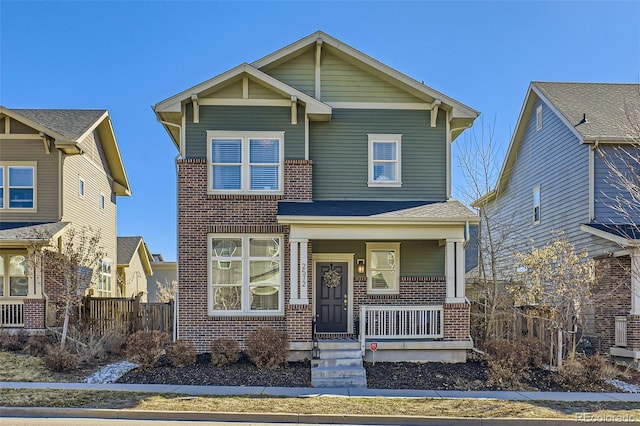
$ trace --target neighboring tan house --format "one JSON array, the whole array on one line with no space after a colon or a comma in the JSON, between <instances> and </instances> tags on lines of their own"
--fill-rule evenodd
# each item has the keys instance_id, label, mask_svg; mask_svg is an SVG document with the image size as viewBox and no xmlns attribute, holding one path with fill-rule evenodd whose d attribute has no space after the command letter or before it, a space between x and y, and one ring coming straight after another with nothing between
<instances>
[{"instance_id":1,"label":"neighboring tan house","mask_svg":"<svg viewBox=\"0 0 640 426\"><path fill-rule=\"evenodd\" d=\"M616 159L616 148L635 149L629 138L636 132L626 113L640 109L640 86L636 84L531 82L503 165L494 190L473 204L485 204L496 231L504 232L506 237L500 272L502 280L519 279L513 256L513 251L526 251L550 242L561 232L578 250L587 249L591 257L600 260L600 268L596 272L598 290L612 294L610 299L595 304L590 330L599 337L602 347L614 355L640 359L640 259L639 242L632 232L640 222L637 210L622 214L613 208L613 199L619 195L630 197L618 189L604 158Z\"/></svg>"},{"instance_id":2,"label":"neighboring tan house","mask_svg":"<svg viewBox=\"0 0 640 426\"><path fill-rule=\"evenodd\" d=\"M140 295L140 302L148 302L148 295L147 280L153 273L151 264L152 260L152 256L141 236L119 236L117 239L117 262L118 284L120 288L120 293L122 297L134 297Z\"/></svg>"},{"instance_id":3,"label":"neighboring tan house","mask_svg":"<svg viewBox=\"0 0 640 426\"><path fill-rule=\"evenodd\" d=\"M464 276L465 229L479 219L459 201L451 200L451 144L479 115L475 110L387 66L324 33L316 32L255 62L243 64L158 103L153 109L181 154L178 162L178 337L195 343L199 352L208 351L212 340L225 336L243 343L248 333L266 326L288 331L292 357L322 356L327 340L340 339L362 356L371 357L370 342L377 342L376 360L437 360L462 363L472 345L469 335L469 306L465 297Z\"/></svg>"},{"instance_id":4,"label":"neighboring tan house","mask_svg":"<svg viewBox=\"0 0 640 426\"><path fill-rule=\"evenodd\" d=\"M12 109L0 106L0 326L33 330L44 328L47 311L61 289L54 286L47 278L47 272L40 269L29 271L29 251L39 243L56 242L68 226L87 227L100 231L100 243L106 253L98 268L99 280L96 296L117 296L116 275L117 244L116 239L116 196L130 196L130 189L108 112L99 110Z\"/></svg>"},{"instance_id":5,"label":"neighboring tan house","mask_svg":"<svg viewBox=\"0 0 640 426\"><path fill-rule=\"evenodd\" d=\"M175 298L175 291L177 291L177 262L173 261L165 261L162 254L153 254L151 264L153 275L147 277L148 281L148 301L152 303L163 302L167 302Z\"/></svg>"}]
</instances>

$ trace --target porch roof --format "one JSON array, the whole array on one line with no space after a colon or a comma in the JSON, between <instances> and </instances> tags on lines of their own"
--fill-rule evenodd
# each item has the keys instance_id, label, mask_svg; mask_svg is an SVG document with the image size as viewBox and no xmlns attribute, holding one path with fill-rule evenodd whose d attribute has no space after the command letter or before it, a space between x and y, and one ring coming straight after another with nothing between
<instances>
[{"instance_id":1,"label":"porch roof","mask_svg":"<svg viewBox=\"0 0 640 426\"><path fill-rule=\"evenodd\" d=\"M590 223L581 225L581 230L617 243L624 247L637 244L640 239L640 226L632 223L621 223L617 224L613 223Z\"/></svg>"},{"instance_id":2,"label":"porch roof","mask_svg":"<svg viewBox=\"0 0 640 426\"><path fill-rule=\"evenodd\" d=\"M283 223L312 223L340 221L350 221L393 222L398 221L407 222L430 223L452 222L461 223L467 222L478 223L479 219L471 210L458 201L452 200L444 202L422 201L384 201L352 200L346 201L330 200L299 202L282 201L278 203L278 222Z\"/></svg>"},{"instance_id":3,"label":"porch roof","mask_svg":"<svg viewBox=\"0 0 640 426\"><path fill-rule=\"evenodd\" d=\"M69 222L0 222L0 246L24 246L38 242L46 243L55 236L65 229L69 224Z\"/></svg>"}]
</instances>

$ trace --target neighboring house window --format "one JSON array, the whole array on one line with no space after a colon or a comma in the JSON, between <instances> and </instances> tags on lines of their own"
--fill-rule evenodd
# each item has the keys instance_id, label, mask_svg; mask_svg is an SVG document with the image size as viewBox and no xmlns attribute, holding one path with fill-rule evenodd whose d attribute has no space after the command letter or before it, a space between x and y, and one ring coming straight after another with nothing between
<instances>
[{"instance_id":1,"label":"neighboring house window","mask_svg":"<svg viewBox=\"0 0 640 426\"><path fill-rule=\"evenodd\" d=\"M368 141L369 161L368 186L401 186L401 134L368 134Z\"/></svg>"},{"instance_id":2,"label":"neighboring house window","mask_svg":"<svg viewBox=\"0 0 640 426\"><path fill-rule=\"evenodd\" d=\"M105 209L105 196L104 194L100 194L100 209L103 210Z\"/></svg>"},{"instance_id":3,"label":"neighboring house window","mask_svg":"<svg viewBox=\"0 0 640 426\"><path fill-rule=\"evenodd\" d=\"M540 223L541 217L541 200L540 185L536 185L533 189L533 223L536 224Z\"/></svg>"},{"instance_id":4,"label":"neighboring house window","mask_svg":"<svg viewBox=\"0 0 640 426\"><path fill-rule=\"evenodd\" d=\"M7 209L35 209L35 165L15 165L5 164L0 167L0 208Z\"/></svg>"},{"instance_id":5,"label":"neighboring house window","mask_svg":"<svg viewBox=\"0 0 640 426\"><path fill-rule=\"evenodd\" d=\"M231 235L209 234L209 279L210 283L209 296L209 311L211 315L248 314L252 315L282 313L283 295L283 270L281 250L283 237L268 235Z\"/></svg>"},{"instance_id":6,"label":"neighboring house window","mask_svg":"<svg viewBox=\"0 0 640 426\"><path fill-rule=\"evenodd\" d=\"M79 195L80 197L84 197L85 183L83 179L81 178L79 178Z\"/></svg>"},{"instance_id":7,"label":"neighboring house window","mask_svg":"<svg viewBox=\"0 0 640 426\"><path fill-rule=\"evenodd\" d=\"M367 253L367 275L368 279L367 288L367 292L371 294L387 294L391 293L395 294L399 292L399 278L400 280L399 267L400 243L366 243Z\"/></svg>"},{"instance_id":8,"label":"neighboring house window","mask_svg":"<svg viewBox=\"0 0 640 426\"><path fill-rule=\"evenodd\" d=\"M26 255L18 254L0 254L0 297L8 296L19 297L27 296L28 292L28 261Z\"/></svg>"},{"instance_id":9,"label":"neighboring house window","mask_svg":"<svg viewBox=\"0 0 640 426\"><path fill-rule=\"evenodd\" d=\"M284 132L223 132L207 131L208 138L207 153L209 164L209 192L218 193L240 193L244 192L259 193L282 193L283 179L283 168Z\"/></svg>"},{"instance_id":10,"label":"neighboring house window","mask_svg":"<svg viewBox=\"0 0 640 426\"><path fill-rule=\"evenodd\" d=\"M542 129L543 125L542 105L541 105L536 108L536 130L538 130Z\"/></svg>"},{"instance_id":11,"label":"neighboring house window","mask_svg":"<svg viewBox=\"0 0 640 426\"><path fill-rule=\"evenodd\" d=\"M112 290L112 275L111 271L112 265L110 261L106 260L100 260L98 263L98 282L97 295L100 297L107 297L111 296Z\"/></svg>"}]
</instances>

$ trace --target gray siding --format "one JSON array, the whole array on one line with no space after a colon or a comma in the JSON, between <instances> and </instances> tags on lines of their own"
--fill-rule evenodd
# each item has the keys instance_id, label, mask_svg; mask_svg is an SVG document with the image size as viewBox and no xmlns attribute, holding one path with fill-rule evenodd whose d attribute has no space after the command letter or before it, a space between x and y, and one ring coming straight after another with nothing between
<instances>
[{"instance_id":1,"label":"gray siding","mask_svg":"<svg viewBox=\"0 0 640 426\"><path fill-rule=\"evenodd\" d=\"M518 150L516 163L510 172L506 187L488 209L495 233L503 232L506 240L501 251L503 278L508 279L515 273L513 253L517 251L528 251L532 246L540 247L557 237L557 232L561 231L578 249L587 248L592 255L599 255L603 249L592 236L580 230L581 224L589 223L589 146L581 144L577 138L545 104L543 108L543 129L536 130L535 108L542 102L538 99L529 117L521 124L526 126L522 142ZM533 196L533 187L538 184L541 188L541 220L539 224L534 225L532 216Z\"/></svg>"},{"instance_id":2,"label":"gray siding","mask_svg":"<svg viewBox=\"0 0 640 426\"><path fill-rule=\"evenodd\" d=\"M313 197L318 200L363 199L391 199L446 201L446 147L445 114L439 114L436 128L430 128L430 112L413 110L374 110L334 109L331 122L310 122L310 159L314 161L313 174ZM402 187L386 188L368 187L368 133L402 134Z\"/></svg>"},{"instance_id":3,"label":"gray siding","mask_svg":"<svg viewBox=\"0 0 640 426\"><path fill-rule=\"evenodd\" d=\"M627 223L631 220L635 223L640 223L640 212L637 208L632 211L628 208L624 207L624 213L615 210L617 196L628 200L631 199L629 192L621 186L621 182L612 173L602 156L596 153L594 164L594 215L595 221L605 223ZM629 154L640 157L640 149L629 146L624 146L624 151L613 145L607 145L601 144L599 147L608 160L614 163L616 168L621 171L628 170L629 161L630 159ZM636 177L639 171L635 171Z\"/></svg>"},{"instance_id":4,"label":"gray siding","mask_svg":"<svg viewBox=\"0 0 640 426\"><path fill-rule=\"evenodd\" d=\"M0 210L0 221L19 222L42 222L59 220L58 196L59 192L59 152L54 149L49 155L45 152L43 143L39 138L32 140L0 140L0 162L14 162L21 161L36 162L36 211L16 210L4 209Z\"/></svg>"},{"instance_id":5,"label":"gray siding","mask_svg":"<svg viewBox=\"0 0 640 426\"><path fill-rule=\"evenodd\" d=\"M200 106L200 123L193 123L193 111L191 105L187 105L186 142L186 158L206 158L207 148L206 131L211 130L244 131L285 131L285 159L304 159L304 109L299 106L298 115L298 125L291 125L291 107L254 107L232 106Z\"/></svg>"},{"instance_id":6,"label":"gray siding","mask_svg":"<svg viewBox=\"0 0 640 426\"><path fill-rule=\"evenodd\" d=\"M176 262L163 262L161 263L153 263L151 264L153 275L147 277L148 301L152 303L157 302L160 295L160 288L163 287L167 288L171 287L172 282L177 282L177 266Z\"/></svg>"},{"instance_id":7,"label":"gray siding","mask_svg":"<svg viewBox=\"0 0 640 426\"><path fill-rule=\"evenodd\" d=\"M444 276L445 254L444 247L439 247L437 241L405 240L400 242L400 272L401 276ZM313 240L312 245L313 254L324 253L355 253L354 260L359 259L366 259L366 246L364 241L346 240Z\"/></svg>"}]
</instances>

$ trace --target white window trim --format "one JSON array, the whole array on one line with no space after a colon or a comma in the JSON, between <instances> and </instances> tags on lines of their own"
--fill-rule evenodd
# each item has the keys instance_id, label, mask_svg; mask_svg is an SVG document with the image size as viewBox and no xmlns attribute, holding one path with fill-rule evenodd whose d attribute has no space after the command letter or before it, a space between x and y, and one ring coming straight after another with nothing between
<instances>
[{"instance_id":1,"label":"white window trim","mask_svg":"<svg viewBox=\"0 0 640 426\"><path fill-rule=\"evenodd\" d=\"M402 134L368 134L368 187L401 187L402 183L401 176L402 176L401 157L401 144ZM396 164L396 179L387 181L374 181L373 152L373 146L374 142L391 142L396 143L396 161L391 160L387 162L392 162Z\"/></svg>"},{"instance_id":2,"label":"white window trim","mask_svg":"<svg viewBox=\"0 0 640 426\"><path fill-rule=\"evenodd\" d=\"M284 315L284 277L285 273L284 266L284 237L280 234L240 234L208 233L207 238L207 280L208 310L209 316L279 316ZM280 279L278 297L278 301L279 309L266 311L254 310L250 310L250 300L249 291L250 285L248 277L250 276L249 267L249 240L253 238L261 239L276 238L279 240L280 248L279 263L280 261ZM242 295L241 310L227 311L213 310L213 273L212 269L213 265L212 240L216 238L242 239L243 254L242 257L237 257L242 263Z\"/></svg>"},{"instance_id":3,"label":"white window trim","mask_svg":"<svg viewBox=\"0 0 640 426\"><path fill-rule=\"evenodd\" d=\"M539 105L536 109L536 130L541 130L543 127L543 120L542 105Z\"/></svg>"},{"instance_id":4,"label":"white window trim","mask_svg":"<svg viewBox=\"0 0 640 426\"><path fill-rule=\"evenodd\" d=\"M532 220L534 225L540 224L541 220L541 189L540 184L533 186L532 213ZM536 207L538 210L538 218L536 221ZM537 196L537 202L536 204L536 194Z\"/></svg>"},{"instance_id":5,"label":"white window trim","mask_svg":"<svg viewBox=\"0 0 640 426\"><path fill-rule=\"evenodd\" d=\"M3 182L3 203L0 211L7 212L14 212L37 211L37 161L15 161L13 162L0 162L0 167L2 167L3 179L2 184ZM33 170L33 207L28 207L24 208L20 207L9 207L9 195L10 191L9 180L9 167L31 167Z\"/></svg>"},{"instance_id":6,"label":"white window trim","mask_svg":"<svg viewBox=\"0 0 640 426\"><path fill-rule=\"evenodd\" d=\"M80 198L84 198L85 194L86 187L85 180L81 177L79 177L78 182L78 195Z\"/></svg>"},{"instance_id":7,"label":"white window trim","mask_svg":"<svg viewBox=\"0 0 640 426\"><path fill-rule=\"evenodd\" d=\"M27 280L27 295L10 295L10 281L11 275L9 274L10 268L10 258L13 256L23 256L28 259L28 253L18 251L16 252L10 252L0 253L0 257L3 257L3 268L0 280L0 285L2 288L2 294L0 299L23 299L29 297L30 295L32 281L31 279L32 275L29 270L31 266L28 260L27 263L27 274L24 276Z\"/></svg>"},{"instance_id":8,"label":"white window trim","mask_svg":"<svg viewBox=\"0 0 640 426\"><path fill-rule=\"evenodd\" d=\"M98 297L113 297L114 285L113 279L113 275L114 263L108 258L103 258L98 261L98 287L96 292L98 293ZM109 278L109 290L104 290L100 288L102 283L103 272L101 270L103 264L108 263L110 266L110 273L108 274Z\"/></svg>"},{"instance_id":9,"label":"white window trim","mask_svg":"<svg viewBox=\"0 0 640 426\"><path fill-rule=\"evenodd\" d=\"M367 292L369 294L399 294L400 280L400 242L378 242L372 243L366 242L366 256ZM385 290L372 288L372 269L371 252L375 250L386 250L395 252L395 261L396 261L393 287Z\"/></svg>"},{"instance_id":10,"label":"white window trim","mask_svg":"<svg viewBox=\"0 0 640 426\"><path fill-rule=\"evenodd\" d=\"M103 211L105 210L106 202L106 197L104 193L100 193L99 202L99 206L101 211Z\"/></svg>"},{"instance_id":11,"label":"white window trim","mask_svg":"<svg viewBox=\"0 0 640 426\"><path fill-rule=\"evenodd\" d=\"M210 194L251 194L274 195L282 195L284 192L284 131L207 131L207 192ZM242 144L241 183L241 189L226 190L213 189L212 158L212 139L225 138L240 139ZM278 190L252 190L250 180L251 176L250 171L250 156L249 139L279 139L279 159L278 182Z\"/></svg>"}]
</instances>

